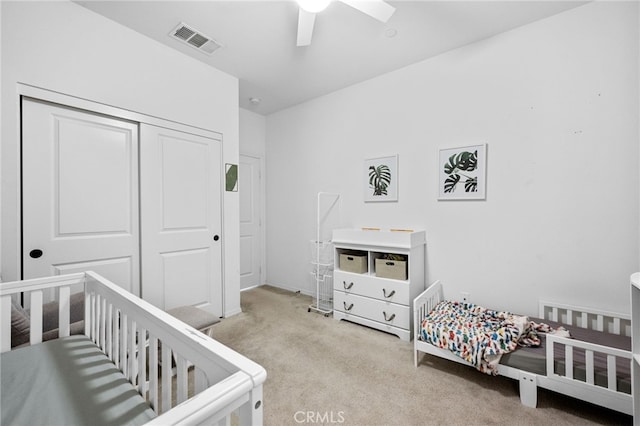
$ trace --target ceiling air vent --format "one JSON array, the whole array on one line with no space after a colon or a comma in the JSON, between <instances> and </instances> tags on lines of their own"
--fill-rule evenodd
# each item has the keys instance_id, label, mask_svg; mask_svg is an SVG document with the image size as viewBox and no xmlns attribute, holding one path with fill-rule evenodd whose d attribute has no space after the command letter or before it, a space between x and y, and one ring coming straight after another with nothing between
<instances>
[{"instance_id":1,"label":"ceiling air vent","mask_svg":"<svg viewBox=\"0 0 640 426\"><path fill-rule=\"evenodd\" d=\"M211 38L197 31L183 23L181 23L169 34L173 37L185 43L198 50L208 54L211 54L221 47L223 46Z\"/></svg>"}]
</instances>

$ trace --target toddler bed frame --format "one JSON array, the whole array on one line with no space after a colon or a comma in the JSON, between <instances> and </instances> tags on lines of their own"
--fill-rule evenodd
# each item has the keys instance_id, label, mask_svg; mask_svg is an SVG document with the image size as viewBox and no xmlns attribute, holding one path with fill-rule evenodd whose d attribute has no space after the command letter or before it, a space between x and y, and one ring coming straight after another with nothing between
<instances>
[{"instance_id":1,"label":"toddler bed frame","mask_svg":"<svg viewBox=\"0 0 640 426\"><path fill-rule=\"evenodd\" d=\"M231 416L237 416L240 425L261 425L263 421L262 388L267 372L259 365L92 272L80 273L4 283L0 284L0 353L11 351L11 298L23 293L31 308L30 345L42 343L42 316L43 294L54 289L59 303L59 338L70 336L69 312L71 288L83 287L85 296L84 333L123 374L131 385L148 403L157 416L147 424L171 425L178 424L230 424ZM188 398L189 374L193 377L193 396ZM177 391L172 397L172 381ZM175 368L161 368L175 365Z\"/></svg>"},{"instance_id":2,"label":"toddler bed frame","mask_svg":"<svg viewBox=\"0 0 640 426\"><path fill-rule=\"evenodd\" d=\"M547 334L546 339L546 374L537 374L501 364L498 367L498 374L518 381L521 401L523 405L535 408L537 404L537 388L539 387L563 394L630 415L633 414L632 394L619 391L616 376L616 362L623 362L630 365L632 357L631 352L575 339ZM544 301L539 301L539 317L544 320L558 322L571 327L579 327L631 337L631 324L629 315L620 314ZM447 349L443 349L422 340L421 335L422 320L439 302L445 300L441 281L437 281L414 300L414 364L418 368L420 352L473 366ZM564 368L560 371L554 360L554 346L557 352L558 345L563 348L567 365L575 366L573 358L574 348L584 350L586 363L579 368L584 368L586 378L582 380L573 377L574 368ZM594 354L606 356L607 388L595 384Z\"/></svg>"}]
</instances>

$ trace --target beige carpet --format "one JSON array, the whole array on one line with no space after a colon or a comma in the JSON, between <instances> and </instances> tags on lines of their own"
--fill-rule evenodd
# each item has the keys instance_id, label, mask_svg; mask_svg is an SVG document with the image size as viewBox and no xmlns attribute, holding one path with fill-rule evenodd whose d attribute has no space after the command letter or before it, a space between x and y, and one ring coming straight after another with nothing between
<instances>
[{"instance_id":1,"label":"beige carpet","mask_svg":"<svg viewBox=\"0 0 640 426\"><path fill-rule=\"evenodd\" d=\"M538 409L528 408L520 404L517 383L507 378L487 376L468 367L426 355L417 369L413 365L413 345L394 336L344 321L339 321L306 310L311 302L310 297L265 286L242 292L242 313L224 320L214 327L214 337L218 340L264 366L268 374L264 389L264 419L267 426L310 424L377 425L441 425L498 424L502 425L631 424L631 417L585 403L545 390L538 390Z\"/></svg>"}]
</instances>

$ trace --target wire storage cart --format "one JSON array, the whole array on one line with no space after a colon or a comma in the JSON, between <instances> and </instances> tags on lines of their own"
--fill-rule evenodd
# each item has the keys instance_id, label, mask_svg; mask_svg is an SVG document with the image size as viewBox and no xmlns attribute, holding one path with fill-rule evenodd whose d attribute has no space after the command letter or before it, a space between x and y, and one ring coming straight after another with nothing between
<instances>
[{"instance_id":1,"label":"wire storage cart","mask_svg":"<svg viewBox=\"0 0 640 426\"><path fill-rule=\"evenodd\" d=\"M340 195L331 193L319 192L317 198L317 206L316 239L311 241L311 264L312 266L311 275L315 289L313 304L309 306L308 311L314 311L329 316L333 311L333 260L334 256L333 245L330 240L332 230L339 226L340 215L339 214L339 207Z\"/></svg>"}]
</instances>

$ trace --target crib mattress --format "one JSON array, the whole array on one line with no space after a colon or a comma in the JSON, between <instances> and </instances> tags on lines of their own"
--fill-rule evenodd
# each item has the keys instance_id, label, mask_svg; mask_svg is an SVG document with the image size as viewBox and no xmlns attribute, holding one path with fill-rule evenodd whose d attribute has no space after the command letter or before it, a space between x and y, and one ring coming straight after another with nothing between
<instances>
[{"instance_id":1,"label":"crib mattress","mask_svg":"<svg viewBox=\"0 0 640 426\"><path fill-rule=\"evenodd\" d=\"M139 425L147 422L156 416L147 403L137 392L116 367L85 335L52 340L39 344L13 350L0 355L1 375L1 424L51 425Z\"/></svg>"},{"instance_id":2,"label":"crib mattress","mask_svg":"<svg viewBox=\"0 0 640 426\"><path fill-rule=\"evenodd\" d=\"M544 333L540 333L541 345L537 347L524 347L502 356L500 364L542 375L546 375L546 337ZM631 337L623 336L576 327L568 327L572 338L579 340L630 351L631 347ZM631 370L630 363L618 357L616 366L618 391L631 394ZM595 352L594 357L595 374L594 378L596 385L606 387L608 379L606 367L607 363L606 356ZM574 350L574 379L585 381L586 376L584 351ZM559 374L565 374L565 367L564 350L559 347L554 351L554 361ZM530 319L536 322L544 322L555 328L563 324L535 318Z\"/></svg>"}]
</instances>

